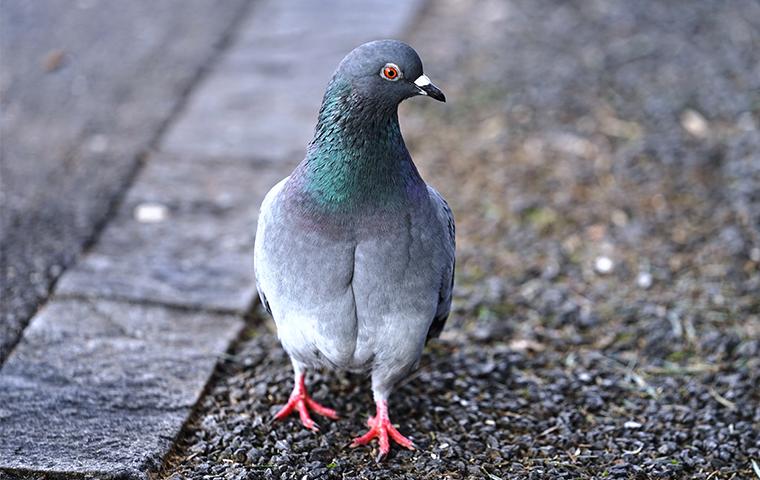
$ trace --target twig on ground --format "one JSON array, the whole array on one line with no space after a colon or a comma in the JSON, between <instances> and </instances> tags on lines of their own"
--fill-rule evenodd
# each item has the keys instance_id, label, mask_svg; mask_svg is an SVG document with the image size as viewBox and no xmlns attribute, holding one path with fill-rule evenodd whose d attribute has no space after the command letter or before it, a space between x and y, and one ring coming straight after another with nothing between
<instances>
[{"instance_id":1,"label":"twig on ground","mask_svg":"<svg viewBox=\"0 0 760 480\"><path fill-rule=\"evenodd\" d=\"M735 410L737 408L735 403L727 399L720 394L714 389L710 387L709 392L710 394L717 402L731 410Z\"/></svg>"}]
</instances>

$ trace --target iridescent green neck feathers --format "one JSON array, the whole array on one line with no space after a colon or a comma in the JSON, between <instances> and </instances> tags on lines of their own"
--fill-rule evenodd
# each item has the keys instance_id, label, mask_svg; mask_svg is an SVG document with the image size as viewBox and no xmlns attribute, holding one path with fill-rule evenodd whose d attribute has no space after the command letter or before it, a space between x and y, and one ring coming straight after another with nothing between
<instances>
[{"instance_id":1,"label":"iridescent green neck feathers","mask_svg":"<svg viewBox=\"0 0 760 480\"><path fill-rule=\"evenodd\" d=\"M412 162L403 140L398 122L397 104L386 102L382 99L362 98L353 92L350 83L336 75L329 85L320 110L314 137L309 145L306 157L295 173L304 191L316 204L329 211L345 211L372 205L391 208L408 197L410 193L424 184Z\"/></svg>"}]
</instances>

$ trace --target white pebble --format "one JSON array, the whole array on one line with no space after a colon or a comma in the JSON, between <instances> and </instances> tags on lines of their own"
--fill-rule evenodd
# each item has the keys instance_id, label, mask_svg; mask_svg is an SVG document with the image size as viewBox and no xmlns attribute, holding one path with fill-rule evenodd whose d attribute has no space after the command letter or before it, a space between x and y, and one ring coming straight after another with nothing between
<instances>
[{"instance_id":1,"label":"white pebble","mask_svg":"<svg viewBox=\"0 0 760 480\"><path fill-rule=\"evenodd\" d=\"M707 136L708 130L708 122L700 113L694 110L688 109L683 112L681 116L681 124L684 129L692 135L699 138L703 138Z\"/></svg>"},{"instance_id":2,"label":"white pebble","mask_svg":"<svg viewBox=\"0 0 760 480\"><path fill-rule=\"evenodd\" d=\"M164 221L168 216L168 211L167 207L161 204L153 203L144 203L137 206L134 211L134 217L138 222L145 223L156 223Z\"/></svg>"},{"instance_id":3,"label":"white pebble","mask_svg":"<svg viewBox=\"0 0 760 480\"><path fill-rule=\"evenodd\" d=\"M611 272L614 268L614 264L612 260L608 257L604 256L601 256L595 259L594 267L597 272L601 274L607 274Z\"/></svg>"},{"instance_id":4,"label":"white pebble","mask_svg":"<svg viewBox=\"0 0 760 480\"><path fill-rule=\"evenodd\" d=\"M628 429L637 429L642 427L642 424L634 421L627 421L626 423L625 421L624 427Z\"/></svg>"},{"instance_id":5,"label":"white pebble","mask_svg":"<svg viewBox=\"0 0 760 480\"><path fill-rule=\"evenodd\" d=\"M650 288L653 282L653 276L648 272L640 272L637 277L637 285L641 288L646 289Z\"/></svg>"}]
</instances>

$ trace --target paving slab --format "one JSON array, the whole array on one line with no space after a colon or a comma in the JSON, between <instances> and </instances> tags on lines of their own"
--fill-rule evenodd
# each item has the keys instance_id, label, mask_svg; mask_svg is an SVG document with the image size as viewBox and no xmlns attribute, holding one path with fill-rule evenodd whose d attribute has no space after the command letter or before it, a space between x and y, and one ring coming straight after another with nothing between
<instances>
[{"instance_id":1,"label":"paving slab","mask_svg":"<svg viewBox=\"0 0 760 480\"><path fill-rule=\"evenodd\" d=\"M269 188L286 175L279 169L263 163L159 154L151 157L128 194L120 210L104 232L98 244L61 278L56 290L58 296L111 298L153 302L220 311L246 312L255 297L255 282L253 276L253 241L259 206Z\"/></svg>"},{"instance_id":2,"label":"paving slab","mask_svg":"<svg viewBox=\"0 0 760 480\"><path fill-rule=\"evenodd\" d=\"M193 94L184 115L165 137L160 147L167 152L243 157L298 163L311 136L324 89L333 71L343 56L356 46L367 41L399 35L414 16L422 2L416 1L398 2L386 0L373 0L361 3L361 7L348 0L331 0L326 2L262 0L255 5L234 46L226 52L218 67Z\"/></svg>"},{"instance_id":3,"label":"paving slab","mask_svg":"<svg viewBox=\"0 0 760 480\"><path fill-rule=\"evenodd\" d=\"M35 317L0 373L0 469L19 470L40 470L50 473L72 472L102 476L117 474L129 478L142 478L146 470L157 466L181 428L202 391L217 361L240 331L243 322L235 316L105 301L59 300L46 305Z\"/></svg>"},{"instance_id":4,"label":"paving slab","mask_svg":"<svg viewBox=\"0 0 760 480\"><path fill-rule=\"evenodd\" d=\"M50 285L74 260L108 216L112 201L122 193L137 167L139 155L154 141L202 70L217 54L219 45L245 10L249 0L234 0L218 3L201 0L135 0L127 2L41 0L32 2L4 1L0 1L0 152L0 364L41 302L48 296Z\"/></svg>"}]
</instances>

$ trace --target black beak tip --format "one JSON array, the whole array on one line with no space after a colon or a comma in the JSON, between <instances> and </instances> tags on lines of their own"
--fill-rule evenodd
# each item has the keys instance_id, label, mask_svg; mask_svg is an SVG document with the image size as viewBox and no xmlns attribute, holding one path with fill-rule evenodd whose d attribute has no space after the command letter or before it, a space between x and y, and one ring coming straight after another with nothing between
<instances>
[{"instance_id":1,"label":"black beak tip","mask_svg":"<svg viewBox=\"0 0 760 480\"><path fill-rule=\"evenodd\" d=\"M441 90L430 82L430 79L423 75L414 82L419 90L420 95L426 95L429 97L439 101L440 102L446 102L446 97Z\"/></svg>"},{"instance_id":2,"label":"black beak tip","mask_svg":"<svg viewBox=\"0 0 760 480\"><path fill-rule=\"evenodd\" d=\"M434 99L446 103L446 98L443 92L434 85L430 84L423 87L422 88L428 96Z\"/></svg>"}]
</instances>

